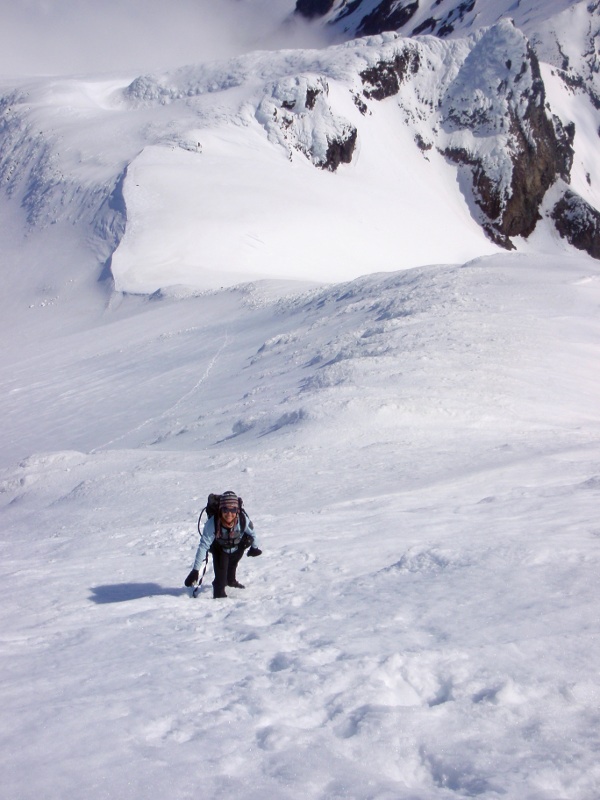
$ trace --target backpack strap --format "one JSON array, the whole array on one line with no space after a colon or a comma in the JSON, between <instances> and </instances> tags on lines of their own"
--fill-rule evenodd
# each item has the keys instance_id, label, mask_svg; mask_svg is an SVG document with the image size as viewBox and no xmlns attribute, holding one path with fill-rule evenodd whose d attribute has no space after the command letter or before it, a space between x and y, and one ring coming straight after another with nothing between
<instances>
[{"instance_id":1,"label":"backpack strap","mask_svg":"<svg viewBox=\"0 0 600 800\"><path fill-rule=\"evenodd\" d=\"M198 520L197 527L199 535L203 534L202 533L202 530L201 525L202 515L207 511L207 507L204 507L200 513Z\"/></svg>"}]
</instances>

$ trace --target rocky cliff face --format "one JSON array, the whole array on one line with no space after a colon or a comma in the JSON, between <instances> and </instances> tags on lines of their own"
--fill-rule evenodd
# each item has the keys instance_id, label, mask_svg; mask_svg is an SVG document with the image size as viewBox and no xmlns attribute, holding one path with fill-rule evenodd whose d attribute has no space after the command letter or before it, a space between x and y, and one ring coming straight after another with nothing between
<instances>
[{"instance_id":1,"label":"rocky cliff face","mask_svg":"<svg viewBox=\"0 0 600 800\"><path fill-rule=\"evenodd\" d=\"M383 101L393 97L406 113L407 123L415 128L415 141L423 152L433 146L458 168L465 194L479 223L494 242L512 250L514 237L528 237L535 229L546 192L559 178L568 183L573 157L574 125L565 125L549 111L538 60L524 35L508 21L502 21L470 41L464 55L457 46L453 53L455 73L449 78L441 74L448 65L449 48L438 50L426 41L399 39L387 58L360 72L364 97L368 100Z\"/></svg>"},{"instance_id":2,"label":"rocky cliff face","mask_svg":"<svg viewBox=\"0 0 600 800\"><path fill-rule=\"evenodd\" d=\"M481 213L480 222L493 240L504 247L513 248L511 237L531 235L540 217L539 210L547 190L559 177L568 182L573 155L572 146L573 128L565 129L560 121L547 111L545 90L537 58L525 38L511 23L503 22L484 33L467 58L457 78L449 89L443 101L442 124L449 142L442 150L448 158L469 172L474 201Z\"/></svg>"},{"instance_id":3,"label":"rocky cliff face","mask_svg":"<svg viewBox=\"0 0 600 800\"><path fill-rule=\"evenodd\" d=\"M378 3L355 0L297 0L296 13L312 20L319 19L332 28L357 37L399 30L404 35L434 34L441 38L455 37L461 31L471 31L471 45L452 80L446 80L440 72L450 66L443 55L440 64L432 54L437 48L425 39L406 39L393 55L360 72L365 99L380 101L397 96L399 105L407 111L407 120L427 120L428 125L415 125L415 141L423 152L434 146L457 166L463 191L476 219L494 242L510 250L515 237L528 237L535 229L547 191L558 181L565 182L565 193L550 215L562 237L597 258L600 247L595 207L570 187L576 132L575 122L552 112L540 67L539 51L571 93L585 97L596 110L600 110L600 60L596 45L600 28L600 3L557 2L523 9L513 6L530 38L508 18L488 28L475 29L476 21L490 11L474 0L441 3L437 0L384 0ZM401 92L404 84L412 84L412 91ZM507 10L497 3L498 17ZM437 82L427 79L436 72Z\"/></svg>"}]
</instances>

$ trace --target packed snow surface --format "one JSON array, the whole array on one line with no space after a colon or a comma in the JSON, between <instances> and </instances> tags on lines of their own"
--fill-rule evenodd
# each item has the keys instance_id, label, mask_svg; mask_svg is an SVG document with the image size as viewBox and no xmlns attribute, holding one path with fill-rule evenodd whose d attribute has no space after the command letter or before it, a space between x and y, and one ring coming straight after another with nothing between
<instances>
[{"instance_id":1,"label":"packed snow surface","mask_svg":"<svg viewBox=\"0 0 600 800\"><path fill-rule=\"evenodd\" d=\"M368 276L348 283L320 286L268 280L196 295L180 288L148 298L114 295L104 308L80 294L77 302L32 303L2 355L2 553L0 686L3 793L19 800L190 798L439 800L473 797L527 800L593 800L600 793L598 586L600 551L600 377L600 269L585 257L501 255L465 263ZM261 535L262 557L242 561L238 578L247 585L214 602L208 574L196 600L182 585L196 551L196 518L211 490L240 493Z\"/></svg>"}]
</instances>

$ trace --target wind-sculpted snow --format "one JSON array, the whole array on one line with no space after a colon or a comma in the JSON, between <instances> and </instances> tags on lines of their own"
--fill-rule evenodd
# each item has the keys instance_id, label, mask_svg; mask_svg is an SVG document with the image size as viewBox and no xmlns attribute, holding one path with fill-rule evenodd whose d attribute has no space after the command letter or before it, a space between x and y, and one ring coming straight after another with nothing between
<instances>
[{"instance_id":1,"label":"wind-sculpted snow","mask_svg":"<svg viewBox=\"0 0 600 800\"><path fill-rule=\"evenodd\" d=\"M347 120L333 114L328 102L329 86L323 78L312 79L302 76L279 82L271 87L257 108L256 118L264 125L270 140L284 147L291 161L293 149L301 151L318 166L335 171L341 162L350 163L358 130Z\"/></svg>"},{"instance_id":2,"label":"wind-sculpted snow","mask_svg":"<svg viewBox=\"0 0 600 800\"><path fill-rule=\"evenodd\" d=\"M491 136L508 133L510 111L519 119L524 119L529 105L535 79L532 73L527 39L509 22L504 22L477 36L477 42L465 59L458 73L443 98L444 106L443 110L444 120L450 128L467 130L476 137ZM496 93L490 91L491 85L496 85Z\"/></svg>"}]
</instances>

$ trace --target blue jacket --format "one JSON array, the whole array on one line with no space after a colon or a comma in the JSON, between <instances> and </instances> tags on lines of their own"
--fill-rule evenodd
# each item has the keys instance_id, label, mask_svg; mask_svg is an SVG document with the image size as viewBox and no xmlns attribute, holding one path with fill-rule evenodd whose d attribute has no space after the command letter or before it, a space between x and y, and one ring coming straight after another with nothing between
<instances>
[{"instance_id":1,"label":"blue jacket","mask_svg":"<svg viewBox=\"0 0 600 800\"><path fill-rule=\"evenodd\" d=\"M209 550L215 539L215 518L213 517L207 519L202 532L196 554L193 569L199 570L200 566L204 561ZM252 540L252 547L259 547L257 538L252 521L246 515L246 525L245 532ZM238 519L234 529L237 533L241 532L240 524ZM227 552L236 552L239 548L236 546Z\"/></svg>"}]
</instances>

